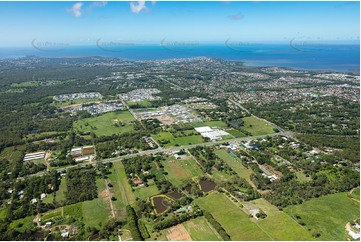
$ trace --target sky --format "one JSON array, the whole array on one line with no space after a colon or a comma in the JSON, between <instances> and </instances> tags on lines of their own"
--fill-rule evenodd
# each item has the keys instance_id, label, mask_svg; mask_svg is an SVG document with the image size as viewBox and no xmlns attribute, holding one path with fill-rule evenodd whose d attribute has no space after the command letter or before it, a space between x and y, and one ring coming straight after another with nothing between
<instances>
[{"instance_id":1,"label":"sky","mask_svg":"<svg viewBox=\"0 0 361 242\"><path fill-rule=\"evenodd\" d=\"M0 47L21 46L30 46L33 41L41 43L51 42L59 44L80 45L90 45L100 40L109 42L136 43L159 43L163 40L172 41L184 41L202 43L224 42L228 40L269 42L288 41L295 39L350 42L359 43L360 15L360 2L261 2L257 1L245 2L229 2L225 1L213 2L168 2L158 1L146 2L142 1L128 2L90 2L78 1L76 2L0 2Z\"/></svg>"}]
</instances>

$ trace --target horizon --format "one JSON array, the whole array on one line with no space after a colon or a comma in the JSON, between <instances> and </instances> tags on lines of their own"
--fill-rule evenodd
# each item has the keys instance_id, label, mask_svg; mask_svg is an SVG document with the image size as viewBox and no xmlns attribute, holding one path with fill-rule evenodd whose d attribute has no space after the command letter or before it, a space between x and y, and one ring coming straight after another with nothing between
<instances>
[{"instance_id":1,"label":"horizon","mask_svg":"<svg viewBox=\"0 0 361 242\"><path fill-rule=\"evenodd\" d=\"M236 42L248 42L253 45L259 42L272 44L287 43L293 40L307 42L339 42L344 44L359 43L359 33L360 3L355 1L349 2L228 2L148 2L141 1L131 2L60 2L0 2L0 19L4 23L12 23L3 26L0 41L0 47L22 47L31 46L32 41L59 43L75 46L90 46L100 39L107 42L138 44L151 44L156 45L165 39L169 42L193 42L197 44L220 44L230 39Z\"/></svg>"}]
</instances>

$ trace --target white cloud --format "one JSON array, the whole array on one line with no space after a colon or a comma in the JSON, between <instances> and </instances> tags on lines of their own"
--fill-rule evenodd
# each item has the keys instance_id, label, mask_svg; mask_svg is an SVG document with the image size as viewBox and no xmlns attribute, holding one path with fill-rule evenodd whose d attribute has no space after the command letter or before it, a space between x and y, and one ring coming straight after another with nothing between
<instances>
[{"instance_id":1,"label":"white cloud","mask_svg":"<svg viewBox=\"0 0 361 242\"><path fill-rule=\"evenodd\" d=\"M147 11L148 9L145 4L145 1L139 1L135 2L130 2L130 7L132 12L137 14L141 12L142 10L146 10Z\"/></svg>"},{"instance_id":2,"label":"white cloud","mask_svg":"<svg viewBox=\"0 0 361 242\"><path fill-rule=\"evenodd\" d=\"M79 17L82 15L81 7L82 9L83 3L81 2L77 2L79 3L75 3L69 11L70 11L74 16Z\"/></svg>"}]
</instances>

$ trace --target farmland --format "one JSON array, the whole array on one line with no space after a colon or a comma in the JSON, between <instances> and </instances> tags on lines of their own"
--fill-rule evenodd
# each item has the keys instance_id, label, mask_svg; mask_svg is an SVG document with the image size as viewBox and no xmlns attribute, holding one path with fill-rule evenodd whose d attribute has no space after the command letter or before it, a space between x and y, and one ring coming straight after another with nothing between
<instances>
[{"instance_id":1,"label":"farmland","mask_svg":"<svg viewBox=\"0 0 361 242\"><path fill-rule=\"evenodd\" d=\"M167 132L161 132L161 133L154 135L152 135L153 138L159 142L162 140L166 140L170 142L167 143L163 145L166 147L173 146L179 146L193 144L198 144L204 142L202 136L198 135L189 136L179 137L175 138L171 133Z\"/></svg>"},{"instance_id":2,"label":"farmland","mask_svg":"<svg viewBox=\"0 0 361 242\"><path fill-rule=\"evenodd\" d=\"M245 179L250 183L251 183L250 178L251 173L252 175L252 170L247 168L242 165L242 163L239 158L234 158L229 155L224 149L220 149L222 150L216 150L216 155L227 163L239 176Z\"/></svg>"},{"instance_id":3,"label":"farmland","mask_svg":"<svg viewBox=\"0 0 361 242\"><path fill-rule=\"evenodd\" d=\"M350 221L359 218L360 210L360 206L359 202L347 197L347 193L337 193L335 194L328 195L317 198L314 198L300 205L287 206L284 210L285 212L294 218L298 218L304 223L306 228L312 233L316 234L319 233L317 240L346 240L345 225Z\"/></svg>"},{"instance_id":4,"label":"farmland","mask_svg":"<svg viewBox=\"0 0 361 242\"><path fill-rule=\"evenodd\" d=\"M248 215L240 208L233 203L224 195L217 192L213 192L207 196L197 199L196 202L201 208L211 213L213 216L222 226L230 236L232 240L272 240L272 238L266 233L256 224L250 220Z\"/></svg>"},{"instance_id":5,"label":"farmland","mask_svg":"<svg viewBox=\"0 0 361 242\"><path fill-rule=\"evenodd\" d=\"M244 121L244 130L250 132L253 136L262 135L274 133L273 127L271 125L264 121L259 119L252 116L250 117L246 117L241 119Z\"/></svg>"},{"instance_id":6,"label":"farmland","mask_svg":"<svg viewBox=\"0 0 361 242\"><path fill-rule=\"evenodd\" d=\"M186 180L196 176L201 176L203 173L198 166L194 160L190 158L177 160L173 158L169 158L168 160L162 162L163 165L165 170L169 174L165 176L170 182L176 186L179 186Z\"/></svg>"},{"instance_id":7,"label":"farmland","mask_svg":"<svg viewBox=\"0 0 361 242\"><path fill-rule=\"evenodd\" d=\"M99 116L87 118L81 120L74 123L74 129L80 133L93 132L98 136L107 136L120 133L129 132L133 130L132 125L129 123L134 120L133 116L131 115L129 111L120 111L116 112L110 112Z\"/></svg>"},{"instance_id":8,"label":"farmland","mask_svg":"<svg viewBox=\"0 0 361 242\"><path fill-rule=\"evenodd\" d=\"M197 241L217 241L222 240L220 236L218 234L207 221L204 217L198 217L196 218L191 220L183 223L184 226L190 235L191 239Z\"/></svg>"}]
</instances>

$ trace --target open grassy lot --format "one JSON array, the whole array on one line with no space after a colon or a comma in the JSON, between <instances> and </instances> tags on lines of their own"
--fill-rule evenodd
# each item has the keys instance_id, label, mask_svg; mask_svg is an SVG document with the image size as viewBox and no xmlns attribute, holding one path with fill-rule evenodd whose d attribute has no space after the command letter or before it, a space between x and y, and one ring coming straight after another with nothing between
<instances>
[{"instance_id":1,"label":"open grassy lot","mask_svg":"<svg viewBox=\"0 0 361 242\"><path fill-rule=\"evenodd\" d=\"M243 133L237 130L232 128L233 129L229 129L225 131L230 134L236 138L247 137L245 136L248 136Z\"/></svg>"},{"instance_id":2,"label":"open grassy lot","mask_svg":"<svg viewBox=\"0 0 361 242\"><path fill-rule=\"evenodd\" d=\"M183 137L179 137L175 138L171 133L167 132L162 132L155 135L152 135L152 136L155 140L159 142L161 140L169 140L169 143L163 145L166 147L173 146L181 145L180 146L192 144L196 144L203 143L204 141L202 137L203 136L198 135L188 136Z\"/></svg>"},{"instance_id":3,"label":"open grassy lot","mask_svg":"<svg viewBox=\"0 0 361 242\"><path fill-rule=\"evenodd\" d=\"M152 103L150 101L146 100L139 102L134 102L128 101L127 104L131 109L132 106L136 106L135 105L139 107L145 108L152 107Z\"/></svg>"},{"instance_id":4,"label":"open grassy lot","mask_svg":"<svg viewBox=\"0 0 361 242\"><path fill-rule=\"evenodd\" d=\"M68 106L74 104L90 103L93 102L98 102L102 99L93 99L89 98L85 98L83 99L78 99L66 101L54 101L53 104L55 107L61 107Z\"/></svg>"},{"instance_id":5,"label":"open grassy lot","mask_svg":"<svg viewBox=\"0 0 361 242\"><path fill-rule=\"evenodd\" d=\"M69 216L78 218L82 217L82 207L83 203L81 202L74 204L63 207L63 215L65 216Z\"/></svg>"},{"instance_id":6,"label":"open grassy lot","mask_svg":"<svg viewBox=\"0 0 361 242\"><path fill-rule=\"evenodd\" d=\"M311 233L321 233L317 240L346 240L345 224L350 221L360 217L360 205L359 201L356 201L351 198L347 197L347 193L337 193L317 198L314 198L300 205L287 206L284 210L285 212L295 218L299 216L304 223L306 228L311 230Z\"/></svg>"},{"instance_id":7,"label":"open grassy lot","mask_svg":"<svg viewBox=\"0 0 361 242\"><path fill-rule=\"evenodd\" d=\"M245 167L243 165L240 159L239 158L235 158L228 154L224 149L220 149L215 151L216 155L227 163L239 176L245 179L250 183L251 183L250 179L250 175L253 173L252 170Z\"/></svg>"},{"instance_id":8,"label":"open grassy lot","mask_svg":"<svg viewBox=\"0 0 361 242\"><path fill-rule=\"evenodd\" d=\"M111 216L110 206L108 200L109 198L106 196L104 196L106 187L104 179L98 179L97 178L96 183L98 190L98 198L88 201L83 202L82 208L83 222L84 222L86 226L99 227L99 223L105 224L106 222Z\"/></svg>"},{"instance_id":9,"label":"open grassy lot","mask_svg":"<svg viewBox=\"0 0 361 242\"><path fill-rule=\"evenodd\" d=\"M56 201L60 202L61 201L65 201L65 193L67 190L67 185L66 178L62 178L61 181L61 185L60 183L59 189L56 193Z\"/></svg>"},{"instance_id":10,"label":"open grassy lot","mask_svg":"<svg viewBox=\"0 0 361 242\"><path fill-rule=\"evenodd\" d=\"M39 82L33 81L28 81L26 82L17 83L13 83L12 82L11 87L35 87L40 85Z\"/></svg>"},{"instance_id":11,"label":"open grassy lot","mask_svg":"<svg viewBox=\"0 0 361 242\"><path fill-rule=\"evenodd\" d=\"M191 220L183 223L184 226L190 235L193 241L218 241L223 240L207 221L204 217L198 217L196 218Z\"/></svg>"},{"instance_id":12,"label":"open grassy lot","mask_svg":"<svg viewBox=\"0 0 361 242\"><path fill-rule=\"evenodd\" d=\"M157 195L160 193L156 185L154 184L147 187L139 187L135 189L134 194L139 198L145 199L152 196Z\"/></svg>"},{"instance_id":13,"label":"open grassy lot","mask_svg":"<svg viewBox=\"0 0 361 242\"><path fill-rule=\"evenodd\" d=\"M133 204L134 203L136 198L132 191L132 189L128 182L123 164L122 165L121 161L113 163L113 167L111 168L111 172L108 176L113 186L110 190L113 195L117 200L112 202L114 209L115 210L120 212L119 216L125 216L125 206L129 204Z\"/></svg>"},{"instance_id":14,"label":"open grassy lot","mask_svg":"<svg viewBox=\"0 0 361 242\"><path fill-rule=\"evenodd\" d=\"M306 177L306 176L302 171L298 171L296 172L295 172L297 179L301 182L307 182L312 180L312 178L310 177Z\"/></svg>"},{"instance_id":15,"label":"open grassy lot","mask_svg":"<svg viewBox=\"0 0 361 242\"><path fill-rule=\"evenodd\" d=\"M292 241L297 240L297 241L302 240L312 240L314 239L306 228L305 228L299 224L287 214L279 210L274 206L267 201L261 198L247 203L254 208L258 208L264 211L267 215L266 219L261 219L256 222L261 228L271 236L273 240L288 240ZM292 231L292 233L289 232Z\"/></svg>"},{"instance_id":16,"label":"open grassy lot","mask_svg":"<svg viewBox=\"0 0 361 242\"><path fill-rule=\"evenodd\" d=\"M230 236L232 240L272 240L272 238L263 231L258 225L251 221L249 217L242 209L238 207L233 203L223 194L216 192L212 192L205 197L200 198L196 200L196 203L203 209L211 213L213 216L222 226Z\"/></svg>"},{"instance_id":17,"label":"open grassy lot","mask_svg":"<svg viewBox=\"0 0 361 242\"><path fill-rule=\"evenodd\" d=\"M96 117L92 117L80 120L75 122L73 126L75 130L81 133L93 131L97 136L109 136L113 134L128 132L132 131L133 127L130 122L135 120L129 111L119 111L115 112L110 112ZM115 126L117 122L120 126ZM123 122L124 126L121 125Z\"/></svg>"},{"instance_id":18,"label":"open grassy lot","mask_svg":"<svg viewBox=\"0 0 361 242\"><path fill-rule=\"evenodd\" d=\"M274 133L273 127L269 124L264 121L257 118L250 116L252 117L246 117L241 119L244 121L244 129L249 132L253 135L255 136L260 135L262 135Z\"/></svg>"},{"instance_id":19,"label":"open grassy lot","mask_svg":"<svg viewBox=\"0 0 361 242\"><path fill-rule=\"evenodd\" d=\"M35 226L34 221L33 223L33 218L34 217L30 216L28 217L27 217L13 221L10 223L9 227L12 228L21 233L23 233L27 230L30 229Z\"/></svg>"},{"instance_id":20,"label":"open grassy lot","mask_svg":"<svg viewBox=\"0 0 361 242\"><path fill-rule=\"evenodd\" d=\"M63 208L61 207L56 209L55 209L47 212L41 215L41 219L42 221L46 221L53 218L62 216L62 212Z\"/></svg>"},{"instance_id":21,"label":"open grassy lot","mask_svg":"<svg viewBox=\"0 0 361 242\"><path fill-rule=\"evenodd\" d=\"M204 122L200 122L192 123L192 126L196 128L197 127L207 126L212 127L223 128L227 127L227 124L225 122L221 121L206 121Z\"/></svg>"},{"instance_id":22,"label":"open grassy lot","mask_svg":"<svg viewBox=\"0 0 361 242\"><path fill-rule=\"evenodd\" d=\"M224 172L219 171L215 168L212 168L212 178L214 178L216 182L228 181L232 180L231 175L227 174Z\"/></svg>"},{"instance_id":23,"label":"open grassy lot","mask_svg":"<svg viewBox=\"0 0 361 242\"><path fill-rule=\"evenodd\" d=\"M162 161L162 163L166 172L168 172L168 175L166 175L167 180L168 180L173 184L176 186L180 186L185 180L188 180L196 176L200 176L204 174L200 168L198 166L195 160L191 158L176 160L175 158L171 157L166 160L167 161Z\"/></svg>"},{"instance_id":24,"label":"open grassy lot","mask_svg":"<svg viewBox=\"0 0 361 242\"><path fill-rule=\"evenodd\" d=\"M25 150L25 145L21 146L14 147L16 146L9 147L6 147L0 154L0 158L2 158L7 159L11 161L12 160L21 160L23 157L23 151L21 150Z\"/></svg>"}]
</instances>

